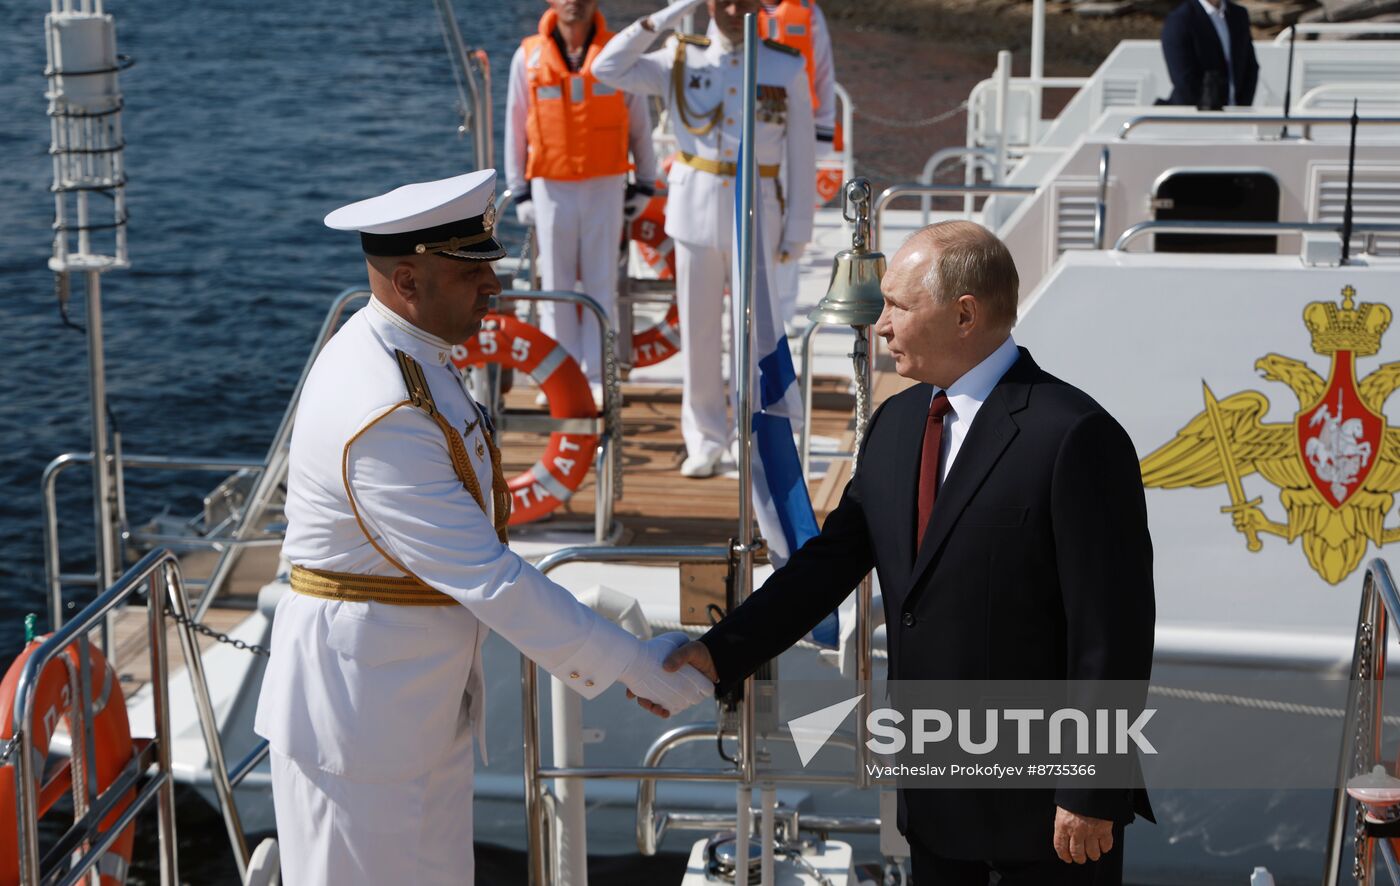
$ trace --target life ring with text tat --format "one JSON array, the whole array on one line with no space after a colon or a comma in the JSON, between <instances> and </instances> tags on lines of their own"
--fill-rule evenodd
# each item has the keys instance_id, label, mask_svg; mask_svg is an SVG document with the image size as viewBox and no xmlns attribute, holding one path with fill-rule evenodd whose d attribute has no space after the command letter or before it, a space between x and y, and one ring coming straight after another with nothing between
<instances>
[{"instance_id":1,"label":"life ring with text tat","mask_svg":"<svg viewBox=\"0 0 1400 886\"><path fill-rule=\"evenodd\" d=\"M679 352L681 348L680 327L678 307L673 303L662 320L648 329L633 334L632 345L632 363L634 367L643 367L657 364Z\"/></svg>"},{"instance_id":2,"label":"life ring with text tat","mask_svg":"<svg viewBox=\"0 0 1400 886\"><path fill-rule=\"evenodd\" d=\"M488 314L477 336L452 348L451 361L459 369L492 362L524 372L534 379L548 399L550 417L557 419L594 419L598 414L587 379L572 356L551 337L510 314ZM567 501L580 487L592 463L598 441L597 436L557 431L551 433L544 454L532 467L507 482L513 502L509 525L518 525L540 519Z\"/></svg>"},{"instance_id":3,"label":"life ring with text tat","mask_svg":"<svg viewBox=\"0 0 1400 886\"><path fill-rule=\"evenodd\" d=\"M42 817L74 786L72 760L46 782L43 773L49 748L60 720L68 724L70 735L74 734L75 697L81 665L79 649L76 642L46 664L37 681L33 722L27 725L31 736L38 814ZM117 781L135 755L125 703L116 673L98 649L84 640L89 663L94 760L90 760L77 740L71 753L86 763L82 771L94 773L99 795ZM19 884L17 805L18 766L13 758L0 767L0 827L0 886ZM0 745L13 738L13 713L20 678L29 659L47 637L32 640L11 664L0 684ZM103 886L123 886L134 847L135 825L133 821L103 855L97 866ZM112 827L137 795L134 785L99 824L104 831Z\"/></svg>"}]
</instances>

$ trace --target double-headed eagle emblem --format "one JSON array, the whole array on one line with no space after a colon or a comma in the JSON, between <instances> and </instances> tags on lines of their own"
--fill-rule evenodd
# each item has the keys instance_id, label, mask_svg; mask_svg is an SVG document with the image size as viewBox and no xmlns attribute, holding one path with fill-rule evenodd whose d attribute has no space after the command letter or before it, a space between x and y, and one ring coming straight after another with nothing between
<instances>
[{"instance_id":1,"label":"double-headed eagle emblem","mask_svg":"<svg viewBox=\"0 0 1400 886\"><path fill-rule=\"evenodd\" d=\"M1369 541L1378 547L1400 540L1400 525L1387 529L1384 524L1400 489L1400 429L1388 428L1383 410L1386 399L1400 384L1400 362L1386 363L1358 381L1355 358L1376 355L1393 313L1385 304L1354 303L1355 291L1350 285L1342 290L1342 301L1310 303L1302 313L1316 354L1331 357L1330 376L1325 380L1303 362L1272 353L1254 363L1263 378L1289 385L1300 405L1292 423L1264 423L1270 400L1258 391L1242 391L1219 400L1203 381L1204 409L1167 443L1141 460L1144 486L1169 489L1226 485L1230 501L1221 511L1231 514L1250 551L1262 549L1261 534L1300 542L1309 563L1329 583L1338 584L1361 564ZM1246 500L1241 480L1255 471L1278 488L1287 519L1280 524L1265 516L1262 498Z\"/></svg>"}]
</instances>

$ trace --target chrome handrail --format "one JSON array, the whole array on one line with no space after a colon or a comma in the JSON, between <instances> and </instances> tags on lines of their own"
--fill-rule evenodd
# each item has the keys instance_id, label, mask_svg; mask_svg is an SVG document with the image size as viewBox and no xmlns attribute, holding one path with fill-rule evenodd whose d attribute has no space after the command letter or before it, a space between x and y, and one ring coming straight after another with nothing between
<instances>
[{"instance_id":1,"label":"chrome handrail","mask_svg":"<svg viewBox=\"0 0 1400 886\"><path fill-rule=\"evenodd\" d=\"M685 773L684 769L660 769L660 763L671 750L684 744L715 739L719 734L719 725L711 722L682 725L662 734L648 749L643 757L642 768L653 770L651 775L639 777L636 810L636 831L638 850L643 856L655 855L666 832L672 826L692 830L734 829L735 817L731 815L664 813L658 818L655 806L656 782L670 777L672 773ZM869 817L823 817L821 830L868 832L871 822ZM838 746L854 750L858 747L856 738L847 733L838 731L829 737L823 747ZM790 731L782 729L768 738L789 742L793 741ZM794 811L792 830L797 830L800 819ZM734 732L726 732L723 737L735 738ZM880 824L877 817L874 821L876 832Z\"/></svg>"},{"instance_id":2,"label":"chrome handrail","mask_svg":"<svg viewBox=\"0 0 1400 886\"><path fill-rule=\"evenodd\" d=\"M1329 830L1324 877L1325 886L1338 886L1342 879L1341 863L1348 821L1348 807L1352 802L1346 792L1346 783L1351 776L1369 771L1377 761L1381 738L1382 688L1386 667L1386 653L1391 624L1400 618L1400 596L1387 563L1378 557L1368 564L1363 580L1350 676L1351 680ZM1351 817L1355 854L1352 875L1358 882L1369 882L1374 859L1371 853L1374 841L1366 837L1364 827L1364 810L1359 803Z\"/></svg>"},{"instance_id":3,"label":"chrome handrail","mask_svg":"<svg viewBox=\"0 0 1400 886\"><path fill-rule=\"evenodd\" d=\"M1259 222L1167 220L1143 221L1125 230L1114 244L1113 251L1124 251L1129 244L1147 234L1174 233L1212 233L1242 235L1272 235L1290 233L1335 233L1341 236L1342 222ZM1400 223L1356 223L1351 227L1354 234L1400 233Z\"/></svg>"},{"instance_id":4,"label":"chrome handrail","mask_svg":"<svg viewBox=\"0 0 1400 886\"><path fill-rule=\"evenodd\" d=\"M32 886L48 881L40 869L38 796L34 738L29 731L34 719L38 684L44 669L53 661L104 623L107 617L142 588L148 589L148 625L155 728L156 773L142 788L120 819L104 832L101 826L101 803L81 814L68 830L81 832L86 851L71 863L65 882L77 882L92 868L135 816L153 800L157 801L161 882L173 886L178 880L173 781L171 773L168 670L165 642L164 603L170 575L178 583L178 562L168 550L148 554L65 626L56 630L28 658L17 682L11 725L19 743L14 761L17 782L18 860L20 883ZM92 688L85 645L78 647L84 666L79 669L77 702L83 715L70 737L75 760L81 760L94 741L90 702Z\"/></svg>"},{"instance_id":5,"label":"chrome handrail","mask_svg":"<svg viewBox=\"0 0 1400 886\"><path fill-rule=\"evenodd\" d=\"M1039 187L1028 185L993 184L926 184L914 182L894 184L884 189L874 201L872 212L871 248L876 251L880 250L880 239L883 212L889 203L896 199L913 196L964 195L976 196L1007 195L1029 196L1037 193Z\"/></svg>"},{"instance_id":6,"label":"chrome handrail","mask_svg":"<svg viewBox=\"0 0 1400 886\"><path fill-rule=\"evenodd\" d=\"M49 603L50 629L57 630L63 623L63 587L65 583L88 587L100 586L100 577L96 574L74 575L61 572L61 557L58 524L56 484L60 475L73 466L92 463L93 453L69 452L55 457L44 469L41 480L44 542L45 583ZM264 463L246 459L203 457L174 457L131 454L109 455L109 460L123 468L193 471L218 471L261 470ZM249 539L241 542L234 539L192 536L179 539L177 543L216 549L221 545L239 544L250 545L265 543L265 539ZM140 540L156 544L168 544L172 541L163 536L140 535Z\"/></svg>"},{"instance_id":7,"label":"chrome handrail","mask_svg":"<svg viewBox=\"0 0 1400 886\"><path fill-rule=\"evenodd\" d=\"M613 525L614 503L623 493L622 479L624 434L618 362L616 351L616 335L607 312L598 302L585 294L566 290L505 290L493 300L493 308L512 302L551 302L577 305L591 311L598 323L601 355L604 362L603 403L604 434L595 465L596 472L594 534L595 543L601 544L618 534Z\"/></svg>"},{"instance_id":8,"label":"chrome handrail","mask_svg":"<svg viewBox=\"0 0 1400 886\"><path fill-rule=\"evenodd\" d=\"M1103 250L1106 235L1107 221L1107 208L1106 201L1109 182L1110 152L1109 148L1105 146L1101 150L1099 162L1097 198L1095 208L1093 238L1094 250Z\"/></svg>"},{"instance_id":9,"label":"chrome handrail","mask_svg":"<svg viewBox=\"0 0 1400 886\"><path fill-rule=\"evenodd\" d=\"M1146 114L1133 117L1123 123L1115 139L1124 140L1131 131L1143 125L1213 125L1236 124L1302 125L1305 135L1312 126L1331 126L1350 125L1351 116L1317 115L1306 116L1294 115L1289 116L1270 114L1232 114L1216 112L1209 112L1192 115L1172 114ZM1400 116L1392 117L1362 117L1360 123L1367 126L1387 126L1400 125Z\"/></svg>"}]
</instances>

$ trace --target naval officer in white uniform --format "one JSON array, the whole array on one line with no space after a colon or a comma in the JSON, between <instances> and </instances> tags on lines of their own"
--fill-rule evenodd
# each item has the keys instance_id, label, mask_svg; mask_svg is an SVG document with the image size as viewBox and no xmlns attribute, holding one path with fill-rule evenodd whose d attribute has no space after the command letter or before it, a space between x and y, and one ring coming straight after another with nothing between
<instances>
[{"instance_id":1,"label":"naval officer in white uniform","mask_svg":"<svg viewBox=\"0 0 1400 886\"><path fill-rule=\"evenodd\" d=\"M663 96L679 148L669 173L665 232L675 241L683 368L682 431L688 453L681 472L690 477L711 477L728 447L735 425L727 418L721 347L724 284L731 268L737 166L743 122L743 15L760 11L760 0L707 0L714 26L713 38L674 34L659 51L647 52L658 35L674 27L703 0L681 0L619 31L594 61L593 72L600 81L629 92ZM815 154L810 90L803 60L798 52L765 40L758 53L758 88L755 154L761 180L757 192L770 295L777 291L771 274L778 261L799 256L811 238L815 195ZM780 172L788 184L786 194L779 185Z\"/></svg>"},{"instance_id":2,"label":"naval officer in white uniform","mask_svg":"<svg viewBox=\"0 0 1400 886\"><path fill-rule=\"evenodd\" d=\"M617 682L675 712L712 694L712 684L696 672L668 675L659 663L682 636L664 636L645 643L590 610L511 551L505 542L510 500L486 421L448 358L452 345L475 335L499 284L491 262L505 253L493 234L495 171L488 170L406 187L338 209L325 218L331 228L360 231L374 299L346 323L318 356L301 394L290 449L284 554L292 565L291 590L277 604L270 657L254 728L271 743L271 768L284 882L291 884L469 884L473 881L472 784L474 738L483 734L482 643L491 629L588 699Z\"/></svg>"}]
</instances>

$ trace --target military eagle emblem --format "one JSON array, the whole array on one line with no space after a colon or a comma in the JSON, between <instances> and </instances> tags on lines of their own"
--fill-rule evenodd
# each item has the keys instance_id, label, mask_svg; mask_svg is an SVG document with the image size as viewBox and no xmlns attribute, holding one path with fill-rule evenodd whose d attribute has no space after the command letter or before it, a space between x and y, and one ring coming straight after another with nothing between
<instances>
[{"instance_id":1,"label":"military eagle emblem","mask_svg":"<svg viewBox=\"0 0 1400 886\"><path fill-rule=\"evenodd\" d=\"M1232 515L1234 527L1245 536L1249 551L1262 550L1261 535L1277 536L1290 544L1299 540L1310 565L1330 584L1340 583L1361 564L1369 542L1380 547L1400 540L1400 525L1388 529L1384 524L1400 488L1400 429L1388 428L1383 408L1388 397L1400 384L1400 362L1385 363L1358 381L1355 359L1376 355L1393 313L1386 304L1355 303L1355 289L1344 287L1341 303L1315 302L1305 308L1302 319L1311 334L1314 353L1331 358L1330 376L1325 380L1302 361L1271 353L1254 364L1264 378L1290 386L1300 405L1291 423L1262 421L1270 409L1269 399L1258 391L1243 391L1218 400L1203 380L1204 410L1188 423L1170 441L1141 460L1143 483L1150 488L1226 486L1230 502L1220 510ZM1246 501L1241 480L1255 472L1279 489L1287 520L1278 523L1264 514L1262 497Z\"/></svg>"}]
</instances>

